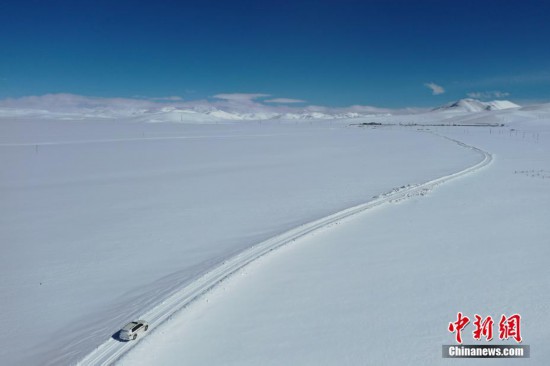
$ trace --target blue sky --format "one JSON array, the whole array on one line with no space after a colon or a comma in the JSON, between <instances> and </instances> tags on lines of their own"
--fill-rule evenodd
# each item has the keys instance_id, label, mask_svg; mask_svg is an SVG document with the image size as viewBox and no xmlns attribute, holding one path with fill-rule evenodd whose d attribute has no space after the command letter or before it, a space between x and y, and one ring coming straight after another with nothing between
<instances>
[{"instance_id":1,"label":"blue sky","mask_svg":"<svg viewBox=\"0 0 550 366\"><path fill-rule=\"evenodd\" d=\"M413 1L372 0L306 1L297 0L175 1L79 1L19 1L3 0L0 4L0 98L17 97L50 93L68 93L105 97L149 97L180 96L186 100L206 98L221 93L266 93L274 97L304 100L309 104L336 106L358 104L384 107L433 106L470 95L483 99L508 99L521 102L550 101L550 1L541 0Z\"/></svg>"}]
</instances>

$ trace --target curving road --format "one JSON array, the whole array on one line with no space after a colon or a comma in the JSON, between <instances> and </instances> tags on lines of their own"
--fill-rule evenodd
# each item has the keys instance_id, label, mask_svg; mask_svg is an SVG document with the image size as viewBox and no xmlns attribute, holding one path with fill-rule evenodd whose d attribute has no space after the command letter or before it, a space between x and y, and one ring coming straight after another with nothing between
<instances>
[{"instance_id":1,"label":"curving road","mask_svg":"<svg viewBox=\"0 0 550 366\"><path fill-rule=\"evenodd\" d=\"M300 226L258 244L224 262L147 312L139 317L148 321L152 331L178 311L182 309L215 286L251 262L282 246L292 242L315 231L326 228L333 224L364 211L386 203L398 201L414 196L423 194L438 185L459 177L469 174L490 164L492 160L492 154L478 148L444 136L438 135L463 147L477 152L483 158L477 164L455 173L437 178L418 185L401 187L376 197L367 203L361 204ZM80 361L77 365L109 365L115 362L134 347L139 340L132 342L120 342L111 338L102 344Z\"/></svg>"}]
</instances>

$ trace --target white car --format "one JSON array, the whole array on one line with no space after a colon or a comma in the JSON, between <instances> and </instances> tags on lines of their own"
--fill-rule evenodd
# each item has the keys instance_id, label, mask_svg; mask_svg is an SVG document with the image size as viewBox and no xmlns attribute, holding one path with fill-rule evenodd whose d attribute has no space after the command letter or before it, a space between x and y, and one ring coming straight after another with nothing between
<instances>
[{"instance_id":1,"label":"white car","mask_svg":"<svg viewBox=\"0 0 550 366\"><path fill-rule=\"evenodd\" d=\"M142 320L138 320L131 322L126 325L120 330L119 335L120 340L135 340L139 334L143 333L148 330L149 325L146 321Z\"/></svg>"}]
</instances>

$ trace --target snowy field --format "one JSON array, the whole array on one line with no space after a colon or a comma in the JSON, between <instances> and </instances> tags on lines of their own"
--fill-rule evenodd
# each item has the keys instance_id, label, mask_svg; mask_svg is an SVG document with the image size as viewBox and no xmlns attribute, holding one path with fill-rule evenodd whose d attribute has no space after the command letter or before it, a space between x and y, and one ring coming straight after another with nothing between
<instances>
[{"instance_id":1,"label":"snowy field","mask_svg":"<svg viewBox=\"0 0 550 366\"><path fill-rule=\"evenodd\" d=\"M441 345L454 343L454 335L447 331L448 323L456 320L456 313L492 315L497 318L502 314L521 313L524 343L531 346L531 364L545 365L550 355L547 324L550 311L550 248L548 240L550 236L550 120L547 114L514 112L487 116L491 119L506 120L512 125L504 129L441 127L437 132L489 151L493 158L491 164L476 172L457 178L437 187L425 196L417 196L366 211L310 235L254 262L217 287L143 341L121 361L121 365L147 365L154 361L167 366L184 362L203 365L222 363L228 365L309 365L366 364L370 365L445 364L451 362L441 358ZM500 360L468 359L452 361L461 364L519 364L518 360ZM466 344L475 343L470 330L463 334Z\"/></svg>"},{"instance_id":2,"label":"snowy field","mask_svg":"<svg viewBox=\"0 0 550 366\"><path fill-rule=\"evenodd\" d=\"M547 268L550 206L550 107L484 112L442 112L333 121L242 121L204 124L150 123L135 118L68 120L5 116L0 121L0 174L2 255L0 261L0 320L7 330L0 335L0 357L8 364L73 364L90 354L136 346L121 360L122 364L402 364L440 364L442 344L452 344L453 336L446 328L458 311L491 315L516 312L523 315L523 336L537 365L550 355L545 327L549 308L550 272ZM261 242L346 209L377 200L381 204L296 237L289 243L241 268L207 292L189 300L186 307L164 322L158 321L146 338L134 343L121 343L111 337L127 322L153 312L222 267L225 272L235 258ZM485 158L484 154L438 135L446 136L487 151L491 163L434 187L415 190L414 186L476 166ZM501 127L399 127L400 123L439 124L443 119L451 124L460 122L505 124ZM394 124L378 128L348 126L352 123L371 122ZM396 195L386 203L384 194Z\"/></svg>"}]
</instances>

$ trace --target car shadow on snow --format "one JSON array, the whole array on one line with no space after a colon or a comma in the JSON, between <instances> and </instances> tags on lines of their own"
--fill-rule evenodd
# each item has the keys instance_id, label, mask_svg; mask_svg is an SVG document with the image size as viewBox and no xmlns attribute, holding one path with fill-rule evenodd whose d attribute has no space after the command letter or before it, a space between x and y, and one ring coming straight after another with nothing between
<instances>
[{"instance_id":1,"label":"car shadow on snow","mask_svg":"<svg viewBox=\"0 0 550 366\"><path fill-rule=\"evenodd\" d=\"M113 339L119 342L123 342L124 343L128 342L128 340L121 339L120 336L120 330L116 331L111 337Z\"/></svg>"}]
</instances>

